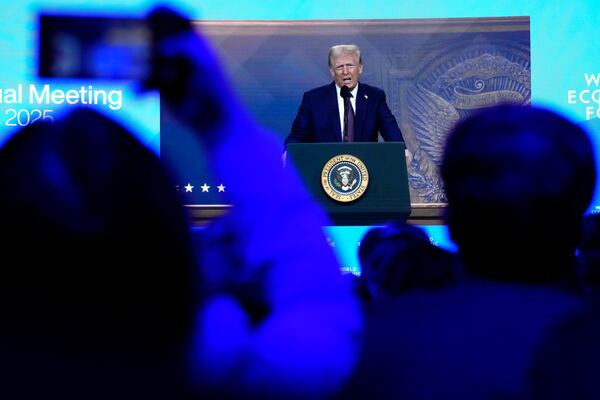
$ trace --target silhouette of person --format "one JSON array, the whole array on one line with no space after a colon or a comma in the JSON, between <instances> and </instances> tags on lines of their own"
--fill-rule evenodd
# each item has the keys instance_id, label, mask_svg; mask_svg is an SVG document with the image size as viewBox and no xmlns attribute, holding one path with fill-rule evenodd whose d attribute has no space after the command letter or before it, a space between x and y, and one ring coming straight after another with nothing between
<instances>
[{"instance_id":1,"label":"silhouette of person","mask_svg":"<svg viewBox=\"0 0 600 400\"><path fill-rule=\"evenodd\" d=\"M156 9L148 18L158 39L155 76L147 84L157 86L175 115L196 133L204 144L213 173L220 181L229 182L225 201L234 205L226 216L210 224L203 234L199 250L202 270L207 283L207 300L199 313L194 345L194 377L201 393L211 393L214 397L303 398L322 398L337 392L348 378L355 365L362 324L359 304L342 274L321 227L330 224L323 212L309 195L295 171L281 165L280 146L275 137L257 125L235 96L208 44L192 28L189 21L165 9Z\"/></svg>"},{"instance_id":2,"label":"silhouette of person","mask_svg":"<svg viewBox=\"0 0 600 400\"><path fill-rule=\"evenodd\" d=\"M385 226L373 228L367 232L361 241L359 249L359 257L361 268L361 276L372 299L396 295L418 289L434 289L446 287L454 283L459 276L458 266L452 254L432 244L427 235L420 227L409 224L404 221L395 221Z\"/></svg>"},{"instance_id":3,"label":"silhouette of person","mask_svg":"<svg viewBox=\"0 0 600 400\"><path fill-rule=\"evenodd\" d=\"M8 398L54 397L59 398L143 398L185 397L185 346L193 321L197 276L188 231L188 223L169 178L156 156L116 122L90 109L76 109L53 123L37 123L21 129L0 150L0 223L6 231L1 246L4 260L0 275L0 317L3 322L0 337L3 383L0 389Z\"/></svg>"},{"instance_id":4,"label":"silhouette of person","mask_svg":"<svg viewBox=\"0 0 600 400\"><path fill-rule=\"evenodd\" d=\"M463 282L444 289L406 293L380 306L367 322L364 356L344 398L373 398L466 399L516 398L525 396L527 378L535 349L551 326L583 308L583 299L573 288L576 268L575 249L581 234L582 217L592 197L595 181L595 162L590 140L579 127L551 111L537 108L503 105L484 110L457 125L448 138L441 169L448 198L447 223L452 239L457 245L466 273Z\"/></svg>"}]
</instances>

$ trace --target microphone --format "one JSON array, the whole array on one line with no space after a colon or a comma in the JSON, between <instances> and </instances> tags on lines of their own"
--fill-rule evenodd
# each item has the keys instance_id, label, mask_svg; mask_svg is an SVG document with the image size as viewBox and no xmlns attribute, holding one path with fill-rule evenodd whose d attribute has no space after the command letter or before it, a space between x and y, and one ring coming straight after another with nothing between
<instances>
[{"instance_id":1,"label":"microphone","mask_svg":"<svg viewBox=\"0 0 600 400\"><path fill-rule=\"evenodd\" d=\"M340 96L345 99L350 97L351 95L351 91L348 86L345 85L341 87L340 92Z\"/></svg>"}]
</instances>

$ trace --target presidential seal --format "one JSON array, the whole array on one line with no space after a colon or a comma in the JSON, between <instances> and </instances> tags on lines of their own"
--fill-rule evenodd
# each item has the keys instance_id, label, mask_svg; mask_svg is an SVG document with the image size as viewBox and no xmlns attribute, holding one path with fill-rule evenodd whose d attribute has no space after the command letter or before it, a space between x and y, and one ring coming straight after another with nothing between
<instances>
[{"instance_id":1,"label":"presidential seal","mask_svg":"<svg viewBox=\"0 0 600 400\"><path fill-rule=\"evenodd\" d=\"M368 170L363 162L355 156L347 154L342 154L334 157L329 160L322 169L321 178L322 187L328 196L337 201L342 202L351 202L361 197L365 192L369 182Z\"/></svg>"}]
</instances>

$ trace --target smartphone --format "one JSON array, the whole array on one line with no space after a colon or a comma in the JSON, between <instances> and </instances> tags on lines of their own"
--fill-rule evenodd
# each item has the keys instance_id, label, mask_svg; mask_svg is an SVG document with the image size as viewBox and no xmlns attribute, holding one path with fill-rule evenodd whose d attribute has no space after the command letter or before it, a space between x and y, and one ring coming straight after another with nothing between
<instances>
[{"instance_id":1,"label":"smartphone","mask_svg":"<svg viewBox=\"0 0 600 400\"><path fill-rule=\"evenodd\" d=\"M152 34L144 18L41 14L39 18L38 73L40 77L105 79L110 80L132 80L143 81L149 76L151 65L151 56Z\"/></svg>"}]
</instances>

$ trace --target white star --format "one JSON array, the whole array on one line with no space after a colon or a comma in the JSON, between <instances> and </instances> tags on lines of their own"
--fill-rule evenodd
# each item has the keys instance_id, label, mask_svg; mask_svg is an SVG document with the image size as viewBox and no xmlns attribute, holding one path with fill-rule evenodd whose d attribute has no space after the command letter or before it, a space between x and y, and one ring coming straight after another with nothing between
<instances>
[{"instance_id":1,"label":"white star","mask_svg":"<svg viewBox=\"0 0 600 400\"><path fill-rule=\"evenodd\" d=\"M194 186L189 183L185 186L184 185L185 191L186 192L193 192L193 190Z\"/></svg>"},{"instance_id":2,"label":"white star","mask_svg":"<svg viewBox=\"0 0 600 400\"><path fill-rule=\"evenodd\" d=\"M201 186L202 192L209 192L210 186L205 183Z\"/></svg>"},{"instance_id":3,"label":"white star","mask_svg":"<svg viewBox=\"0 0 600 400\"><path fill-rule=\"evenodd\" d=\"M218 192L225 192L225 187L221 182L221 184L217 186L218 190Z\"/></svg>"}]
</instances>

